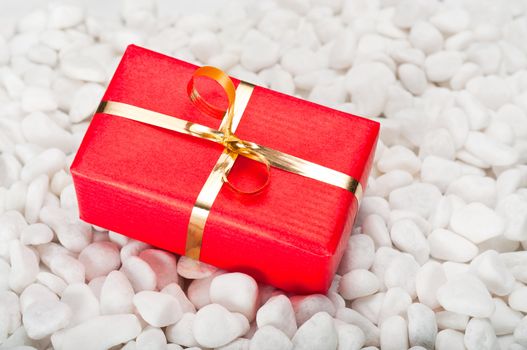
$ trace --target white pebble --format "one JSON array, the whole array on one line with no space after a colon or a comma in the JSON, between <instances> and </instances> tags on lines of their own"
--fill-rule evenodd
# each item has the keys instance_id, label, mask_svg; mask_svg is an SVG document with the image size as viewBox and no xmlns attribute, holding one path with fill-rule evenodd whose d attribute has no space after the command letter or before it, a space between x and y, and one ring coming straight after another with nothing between
<instances>
[{"instance_id":1,"label":"white pebble","mask_svg":"<svg viewBox=\"0 0 527 350\"><path fill-rule=\"evenodd\" d=\"M54 348L58 350L63 350L75 348L80 350L97 349L101 350L110 348L119 344L124 343L137 337L141 332L141 326L140 322L136 316L131 314L122 314L118 315L113 315L99 316L86 321L76 326L57 332L52 335L51 340Z\"/></svg>"},{"instance_id":2,"label":"white pebble","mask_svg":"<svg viewBox=\"0 0 527 350\"><path fill-rule=\"evenodd\" d=\"M324 312L321 312L314 315L300 327L293 338L294 349L301 350L335 350L337 347L338 337L333 320L330 315Z\"/></svg>"},{"instance_id":3,"label":"white pebble","mask_svg":"<svg viewBox=\"0 0 527 350\"><path fill-rule=\"evenodd\" d=\"M473 259L478 253L478 248L474 243L459 235L448 230L439 228L433 231L428 237L428 243L430 247L430 252L431 256L437 259L458 262L467 262Z\"/></svg>"},{"instance_id":4,"label":"white pebble","mask_svg":"<svg viewBox=\"0 0 527 350\"><path fill-rule=\"evenodd\" d=\"M61 58L61 71L68 78L90 82L103 83L106 79L106 73L101 65L93 59L87 56L83 56L79 54L69 54Z\"/></svg>"},{"instance_id":5,"label":"white pebble","mask_svg":"<svg viewBox=\"0 0 527 350\"><path fill-rule=\"evenodd\" d=\"M101 276L105 276L112 271L118 269L120 265L119 251L117 247L118 246L111 242L100 241L102 242L95 242L89 245L80 252L78 259L84 265L86 273L86 277L88 281Z\"/></svg>"},{"instance_id":6,"label":"white pebble","mask_svg":"<svg viewBox=\"0 0 527 350\"><path fill-rule=\"evenodd\" d=\"M414 95L421 95L425 90L428 84L426 76L424 71L419 67L413 64L406 63L398 66L398 75L404 87Z\"/></svg>"},{"instance_id":7,"label":"white pebble","mask_svg":"<svg viewBox=\"0 0 527 350\"><path fill-rule=\"evenodd\" d=\"M350 236L347 246L339 266L338 271L339 274L343 275L354 269L369 269L373 263L374 257L374 242L368 235L362 234L355 234Z\"/></svg>"},{"instance_id":8,"label":"white pebble","mask_svg":"<svg viewBox=\"0 0 527 350\"><path fill-rule=\"evenodd\" d=\"M465 331L464 342L465 346L467 350L490 350L499 349L496 336L489 321L485 319L473 318L468 323Z\"/></svg>"},{"instance_id":9,"label":"white pebble","mask_svg":"<svg viewBox=\"0 0 527 350\"><path fill-rule=\"evenodd\" d=\"M357 39L353 31L346 30L339 33L333 41L331 51L329 57L329 67L335 69L344 69L350 67L352 64L354 59L356 47L356 43Z\"/></svg>"},{"instance_id":10,"label":"white pebble","mask_svg":"<svg viewBox=\"0 0 527 350\"><path fill-rule=\"evenodd\" d=\"M370 295L378 291L379 287L379 282L377 278L374 274L367 270L363 269L355 269L345 274L341 279L339 285L339 292L345 299L350 300Z\"/></svg>"},{"instance_id":11,"label":"white pebble","mask_svg":"<svg viewBox=\"0 0 527 350\"><path fill-rule=\"evenodd\" d=\"M50 112L56 110L58 106L54 96L51 91L40 87L29 87L24 90L22 97L22 109L27 113L39 111L44 112Z\"/></svg>"},{"instance_id":12,"label":"white pebble","mask_svg":"<svg viewBox=\"0 0 527 350\"><path fill-rule=\"evenodd\" d=\"M182 316L182 311L180 305L174 297L168 294L154 291L142 291L133 296L133 303L137 309L142 318L151 325L157 327L165 327L178 321Z\"/></svg>"},{"instance_id":13,"label":"white pebble","mask_svg":"<svg viewBox=\"0 0 527 350\"><path fill-rule=\"evenodd\" d=\"M39 260L33 251L16 240L12 240L9 244L9 251L11 268L9 278L9 287L14 291L20 293L25 287L34 282L39 271Z\"/></svg>"},{"instance_id":14,"label":"white pebble","mask_svg":"<svg viewBox=\"0 0 527 350\"><path fill-rule=\"evenodd\" d=\"M363 332L365 336L365 345L375 346L379 346L379 338L380 334L379 330L373 323L356 311L352 309L348 308L342 308L337 310L336 317L337 319L356 326L360 328Z\"/></svg>"},{"instance_id":15,"label":"white pebble","mask_svg":"<svg viewBox=\"0 0 527 350\"><path fill-rule=\"evenodd\" d=\"M479 202L487 206L492 207L495 205L497 194L497 190L496 181L492 178L484 176L472 175L463 175L452 181L448 186L447 193L450 194L455 194L468 203L475 202Z\"/></svg>"},{"instance_id":16,"label":"white pebble","mask_svg":"<svg viewBox=\"0 0 527 350\"><path fill-rule=\"evenodd\" d=\"M78 7L70 5L57 5L52 7L49 15L48 22L49 27L59 29L63 29L72 27L78 25L84 19L84 15L82 9Z\"/></svg>"},{"instance_id":17,"label":"white pebble","mask_svg":"<svg viewBox=\"0 0 527 350\"><path fill-rule=\"evenodd\" d=\"M183 313L195 313L196 309L185 293L179 285L175 283L171 283L164 287L161 291L163 293L169 294L173 296L178 302L182 309Z\"/></svg>"},{"instance_id":18,"label":"white pebble","mask_svg":"<svg viewBox=\"0 0 527 350\"><path fill-rule=\"evenodd\" d=\"M457 52L453 51L439 51L428 56L425 61L425 71L429 80L433 82L443 82L447 81L454 76L454 75L461 67L463 62L463 58L461 54Z\"/></svg>"},{"instance_id":19,"label":"white pebble","mask_svg":"<svg viewBox=\"0 0 527 350\"><path fill-rule=\"evenodd\" d=\"M156 277L155 273L148 263L136 256L132 256L126 260L122 264L121 271L125 274L128 279L136 292L152 290L156 289Z\"/></svg>"},{"instance_id":20,"label":"white pebble","mask_svg":"<svg viewBox=\"0 0 527 350\"><path fill-rule=\"evenodd\" d=\"M499 201L496 210L506 221L504 236L509 240L520 241L527 240L527 198L517 194L511 194Z\"/></svg>"},{"instance_id":21,"label":"white pebble","mask_svg":"<svg viewBox=\"0 0 527 350\"><path fill-rule=\"evenodd\" d=\"M19 303L21 312L24 314L28 307L37 302L50 301L59 301L58 296L46 287L40 284L34 283L25 288L23 292L20 294L20 298Z\"/></svg>"},{"instance_id":22,"label":"white pebble","mask_svg":"<svg viewBox=\"0 0 527 350\"><path fill-rule=\"evenodd\" d=\"M49 178L56 172L63 168L65 164L65 154L60 150L55 148L51 148L44 151L37 156L31 159L23 168L21 172L21 179L24 181L29 182L35 179L40 175L46 174ZM46 190L47 192L47 185Z\"/></svg>"},{"instance_id":23,"label":"white pebble","mask_svg":"<svg viewBox=\"0 0 527 350\"><path fill-rule=\"evenodd\" d=\"M404 315L407 309L412 303L412 297L403 289L399 287L395 287L387 290L385 294L379 315L379 324L381 324L388 318L393 316Z\"/></svg>"},{"instance_id":24,"label":"white pebble","mask_svg":"<svg viewBox=\"0 0 527 350\"><path fill-rule=\"evenodd\" d=\"M65 303L49 300L51 301L42 301L36 302L29 306L23 315L23 323L29 337L33 339L41 339L52 334L68 325L72 316L72 311Z\"/></svg>"},{"instance_id":25,"label":"white pebble","mask_svg":"<svg viewBox=\"0 0 527 350\"><path fill-rule=\"evenodd\" d=\"M213 266L196 260L185 256L182 256L179 260L177 266L177 273L181 276L188 279L200 279L211 276L215 272L217 271L217 268Z\"/></svg>"},{"instance_id":26,"label":"white pebble","mask_svg":"<svg viewBox=\"0 0 527 350\"><path fill-rule=\"evenodd\" d=\"M492 166L510 166L517 162L518 158L517 152L511 147L501 143L480 132L469 132L465 145L465 149L476 157Z\"/></svg>"},{"instance_id":27,"label":"white pebble","mask_svg":"<svg viewBox=\"0 0 527 350\"><path fill-rule=\"evenodd\" d=\"M181 345L189 347L200 345L196 341L193 334L193 325L196 315L193 313L184 313L180 320L176 323L171 325L166 328L166 336L168 341Z\"/></svg>"},{"instance_id":28,"label":"white pebble","mask_svg":"<svg viewBox=\"0 0 527 350\"><path fill-rule=\"evenodd\" d=\"M21 233L20 240L22 244L27 245L37 245L47 243L53 239L54 235L51 229L47 225L40 223L36 223L26 227Z\"/></svg>"},{"instance_id":29,"label":"white pebble","mask_svg":"<svg viewBox=\"0 0 527 350\"><path fill-rule=\"evenodd\" d=\"M156 287L160 290L171 283L178 282L177 267L177 262L176 257L172 254L168 252L162 250L156 249L145 249L139 254L139 258L147 262L155 273L156 277Z\"/></svg>"},{"instance_id":30,"label":"white pebble","mask_svg":"<svg viewBox=\"0 0 527 350\"><path fill-rule=\"evenodd\" d=\"M358 327L354 325L348 324L337 324L338 346L337 350L345 350L343 349L356 350L360 349L364 346L365 340L365 336L363 331Z\"/></svg>"},{"instance_id":31,"label":"white pebble","mask_svg":"<svg viewBox=\"0 0 527 350\"><path fill-rule=\"evenodd\" d=\"M124 314L133 312L133 303L134 291L132 286L124 274L119 271L112 271L107 276L100 292L100 304L101 314Z\"/></svg>"},{"instance_id":32,"label":"white pebble","mask_svg":"<svg viewBox=\"0 0 527 350\"><path fill-rule=\"evenodd\" d=\"M469 320L469 316L448 311L440 311L436 313L436 319L439 329L452 329L464 331Z\"/></svg>"},{"instance_id":33,"label":"white pebble","mask_svg":"<svg viewBox=\"0 0 527 350\"><path fill-rule=\"evenodd\" d=\"M56 234L59 241L62 245L73 252L80 252L91 243L93 235L90 225L80 220L75 209L62 209L55 207L45 206L41 209L39 217L41 221L51 227Z\"/></svg>"},{"instance_id":34,"label":"white pebble","mask_svg":"<svg viewBox=\"0 0 527 350\"><path fill-rule=\"evenodd\" d=\"M439 332L437 335L435 343L435 350L465 350L464 339L464 334L460 332L451 329L447 329Z\"/></svg>"},{"instance_id":35,"label":"white pebble","mask_svg":"<svg viewBox=\"0 0 527 350\"><path fill-rule=\"evenodd\" d=\"M512 309L526 313L527 311L527 287L523 286L521 287L516 289L510 294L508 299L508 303Z\"/></svg>"},{"instance_id":36,"label":"white pebble","mask_svg":"<svg viewBox=\"0 0 527 350\"><path fill-rule=\"evenodd\" d=\"M477 244L489 239L497 236L503 233L504 229L504 223L502 218L491 209L481 203L475 202L454 210L450 222L450 226L452 230L473 242Z\"/></svg>"},{"instance_id":37,"label":"white pebble","mask_svg":"<svg viewBox=\"0 0 527 350\"><path fill-rule=\"evenodd\" d=\"M430 54L438 51L442 49L443 43L443 37L440 31L433 25L427 22L423 21L419 21L413 25L410 31L408 39L412 46L423 51L426 54Z\"/></svg>"},{"instance_id":38,"label":"white pebble","mask_svg":"<svg viewBox=\"0 0 527 350\"><path fill-rule=\"evenodd\" d=\"M293 350L293 345L290 339L281 331L273 327L268 325L260 328L256 331L251 339L250 350Z\"/></svg>"},{"instance_id":39,"label":"white pebble","mask_svg":"<svg viewBox=\"0 0 527 350\"><path fill-rule=\"evenodd\" d=\"M362 224L362 229L363 233L371 237L373 241L376 248L383 247L381 246L391 247L392 245L388 229L385 222L381 216L375 214L371 214L365 218Z\"/></svg>"},{"instance_id":40,"label":"white pebble","mask_svg":"<svg viewBox=\"0 0 527 350\"><path fill-rule=\"evenodd\" d=\"M69 113L70 121L73 123L78 123L84 120L93 114L98 105L101 100L104 93L104 89L101 85L93 83L85 83L81 88L76 91L72 101L71 106Z\"/></svg>"},{"instance_id":41,"label":"white pebble","mask_svg":"<svg viewBox=\"0 0 527 350\"><path fill-rule=\"evenodd\" d=\"M147 327L137 336L136 341L137 350L167 350L167 340L162 330L158 328Z\"/></svg>"},{"instance_id":42,"label":"white pebble","mask_svg":"<svg viewBox=\"0 0 527 350\"><path fill-rule=\"evenodd\" d=\"M380 329L380 345L383 350L397 350L408 349L408 327L406 321L400 316L391 316L382 322Z\"/></svg>"},{"instance_id":43,"label":"white pebble","mask_svg":"<svg viewBox=\"0 0 527 350\"><path fill-rule=\"evenodd\" d=\"M210 285L210 299L212 303L220 304L232 312L237 312L243 314L248 320L252 321L255 316L257 306L258 288L256 281L251 277L242 273L228 273L217 276L213 279Z\"/></svg>"},{"instance_id":44,"label":"white pebble","mask_svg":"<svg viewBox=\"0 0 527 350\"><path fill-rule=\"evenodd\" d=\"M407 314L408 314L408 326L409 342L410 346L421 346L425 348L430 349L434 347L436 335L438 331L434 312L426 306L418 303L415 303L409 306Z\"/></svg>"},{"instance_id":45,"label":"white pebble","mask_svg":"<svg viewBox=\"0 0 527 350\"><path fill-rule=\"evenodd\" d=\"M249 324L246 318L242 314L236 313L232 313L222 306L217 304L210 304L202 308L197 312L193 327L194 336L197 342L202 346L210 348L223 346L246 333L249 329Z\"/></svg>"},{"instance_id":46,"label":"white pebble","mask_svg":"<svg viewBox=\"0 0 527 350\"><path fill-rule=\"evenodd\" d=\"M432 309L435 309L440 306L437 300L437 291L446 281L446 277L442 265L435 261L430 261L421 266L416 275L416 293L420 302Z\"/></svg>"},{"instance_id":47,"label":"white pebble","mask_svg":"<svg viewBox=\"0 0 527 350\"><path fill-rule=\"evenodd\" d=\"M416 295L415 284L415 280L419 265L411 255L404 253L399 253L391 262L386 269L384 273L384 283L387 288L400 287L413 297Z\"/></svg>"},{"instance_id":48,"label":"white pebble","mask_svg":"<svg viewBox=\"0 0 527 350\"><path fill-rule=\"evenodd\" d=\"M289 338L292 338L296 331L297 327L294 311L290 301L285 295L276 295L278 296L271 297L263 306L259 308L256 317L256 322L259 328L268 325L270 325L284 332Z\"/></svg>"},{"instance_id":49,"label":"white pebble","mask_svg":"<svg viewBox=\"0 0 527 350\"><path fill-rule=\"evenodd\" d=\"M381 157L377 163L377 168L381 171L385 173L396 170L402 170L407 172L413 174L419 171L421 165L419 160L413 152L407 148L402 146L396 145L386 150L382 153Z\"/></svg>"},{"instance_id":50,"label":"white pebble","mask_svg":"<svg viewBox=\"0 0 527 350\"><path fill-rule=\"evenodd\" d=\"M515 279L511 272L507 268L500 256L495 250L487 250L475 258L471 263L471 268L485 285L490 292L499 296L505 296L512 292L515 283Z\"/></svg>"},{"instance_id":51,"label":"white pebble","mask_svg":"<svg viewBox=\"0 0 527 350\"><path fill-rule=\"evenodd\" d=\"M390 233L393 244L402 251L413 255L417 262L421 264L425 263L429 259L430 248L424 235L418 226L412 220L406 219L396 221L392 226Z\"/></svg>"},{"instance_id":52,"label":"white pebble","mask_svg":"<svg viewBox=\"0 0 527 350\"><path fill-rule=\"evenodd\" d=\"M395 190L390 193L389 198L390 206L394 209L410 210L424 217L428 217L441 198L441 193L437 187L429 184L419 183L415 183Z\"/></svg>"},{"instance_id":53,"label":"white pebble","mask_svg":"<svg viewBox=\"0 0 527 350\"><path fill-rule=\"evenodd\" d=\"M499 298L494 298L495 310L489 319L494 330L497 335L505 335L513 333L515 328L519 324L523 317L523 315L521 312L513 310L506 304L506 302Z\"/></svg>"},{"instance_id":54,"label":"white pebble","mask_svg":"<svg viewBox=\"0 0 527 350\"><path fill-rule=\"evenodd\" d=\"M484 284L476 277L466 274L461 274L451 279L450 279L442 286L437 290L437 299L439 303L445 310L475 317L488 317L494 312L494 306L491 297Z\"/></svg>"},{"instance_id":55,"label":"white pebble","mask_svg":"<svg viewBox=\"0 0 527 350\"><path fill-rule=\"evenodd\" d=\"M61 296L64 290L67 286L66 282L61 278L51 273L42 271L37 274L37 281L48 288L56 294Z\"/></svg>"},{"instance_id":56,"label":"white pebble","mask_svg":"<svg viewBox=\"0 0 527 350\"><path fill-rule=\"evenodd\" d=\"M69 284L81 282L85 282L85 270L83 264L76 259L71 256L64 254L59 254L52 258L50 262L49 267L52 272L60 277Z\"/></svg>"},{"instance_id":57,"label":"white pebble","mask_svg":"<svg viewBox=\"0 0 527 350\"><path fill-rule=\"evenodd\" d=\"M241 64L250 71L256 72L273 65L279 60L279 45L267 37L256 31L250 31L245 35L243 49L241 53L240 60Z\"/></svg>"},{"instance_id":58,"label":"white pebble","mask_svg":"<svg viewBox=\"0 0 527 350\"><path fill-rule=\"evenodd\" d=\"M220 44L216 35L209 31L201 31L194 34L191 39L189 43L189 47L194 56L202 62L208 62L209 58L221 51Z\"/></svg>"},{"instance_id":59,"label":"white pebble","mask_svg":"<svg viewBox=\"0 0 527 350\"><path fill-rule=\"evenodd\" d=\"M311 294L313 295L298 296L294 296L290 298L295 314L297 325L301 325L309 319L315 314L320 312L324 312L332 316L335 315L335 307L331 301L327 296L320 294Z\"/></svg>"},{"instance_id":60,"label":"white pebble","mask_svg":"<svg viewBox=\"0 0 527 350\"><path fill-rule=\"evenodd\" d=\"M424 158L421 167L421 173L420 173L422 181L436 186L443 192L445 192L450 183L451 183L460 177L462 172L461 166L454 161L433 155L429 155Z\"/></svg>"},{"instance_id":61,"label":"white pebble","mask_svg":"<svg viewBox=\"0 0 527 350\"><path fill-rule=\"evenodd\" d=\"M72 284L65 288L62 295L61 300L64 303L69 306L72 312L72 317L69 324L71 326L76 325L94 317L99 316L100 313L99 302L97 298L92 291L89 286L83 283L79 283L75 284Z\"/></svg>"}]
</instances>

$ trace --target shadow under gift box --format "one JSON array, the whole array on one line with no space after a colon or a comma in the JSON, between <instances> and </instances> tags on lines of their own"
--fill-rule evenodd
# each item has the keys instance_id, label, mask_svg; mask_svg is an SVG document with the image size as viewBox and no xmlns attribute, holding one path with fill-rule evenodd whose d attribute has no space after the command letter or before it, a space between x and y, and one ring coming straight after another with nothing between
<instances>
[{"instance_id":1,"label":"shadow under gift box","mask_svg":"<svg viewBox=\"0 0 527 350\"><path fill-rule=\"evenodd\" d=\"M190 215L198 195L223 150L221 145L191 136L111 115L96 112L71 167L81 218L88 222L179 254L184 254ZM258 280L286 290L301 293L327 292L347 243L358 208L354 194L341 188L272 167L270 183L260 194L243 196L224 184L215 201L205 225L200 260L227 270L248 273ZM238 137L284 152L347 174L359 180L365 190L379 130L378 123L256 86L236 132ZM201 114L188 98L186 88L196 66L131 44L127 49L102 99L126 103L218 129L220 120ZM262 165L239 155L229 176L231 181L243 187L261 176Z\"/></svg>"}]
</instances>

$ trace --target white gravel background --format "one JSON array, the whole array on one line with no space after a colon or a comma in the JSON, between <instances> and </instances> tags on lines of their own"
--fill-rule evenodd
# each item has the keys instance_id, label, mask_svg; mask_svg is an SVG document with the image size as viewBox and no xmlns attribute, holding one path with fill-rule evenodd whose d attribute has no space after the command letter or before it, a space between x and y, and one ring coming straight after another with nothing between
<instances>
[{"instance_id":1,"label":"white gravel background","mask_svg":"<svg viewBox=\"0 0 527 350\"><path fill-rule=\"evenodd\" d=\"M527 1L449 0L306 0L262 1L70 1L59 3L2 0L0 8L0 348L11 349L247 349L256 350L433 349L446 350L527 349L527 61ZM223 272L79 221L69 166L107 83L126 46L132 42L194 63L216 65L238 78L379 121L383 127L370 180L346 253L328 295L291 295L258 283L244 274Z\"/></svg>"}]
</instances>

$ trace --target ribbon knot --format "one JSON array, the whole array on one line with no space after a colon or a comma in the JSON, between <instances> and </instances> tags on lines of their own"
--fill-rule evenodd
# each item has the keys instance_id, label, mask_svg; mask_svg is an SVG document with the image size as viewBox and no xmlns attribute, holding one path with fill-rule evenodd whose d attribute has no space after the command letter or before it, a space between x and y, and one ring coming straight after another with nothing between
<instances>
[{"instance_id":1,"label":"ribbon knot","mask_svg":"<svg viewBox=\"0 0 527 350\"><path fill-rule=\"evenodd\" d=\"M209 66L206 66L196 69L187 86L187 93L192 103L204 114L218 119L222 119L222 124L218 132L212 134L210 139L225 147L228 152L232 154L240 155L264 164L266 169L265 180L261 185L254 189L250 190L243 190L232 184L228 179L228 173L223 173L223 181L229 185L234 191L244 194L255 194L260 192L268 185L270 178L270 162L257 144L243 140L236 136L233 131L233 123L235 111L236 91L234 84L228 75L220 69ZM221 86L228 100L228 105L226 109L219 108L211 104L204 99L195 87L195 78L204 77L212 79Z\"/></svg>"}]
</instances>

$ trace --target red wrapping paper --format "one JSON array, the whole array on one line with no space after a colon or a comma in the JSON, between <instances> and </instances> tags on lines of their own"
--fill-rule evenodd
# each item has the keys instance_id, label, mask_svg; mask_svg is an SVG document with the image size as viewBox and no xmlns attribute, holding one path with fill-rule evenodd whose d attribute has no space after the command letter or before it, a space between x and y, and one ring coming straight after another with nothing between
<instances>
[{"instance_id":1,"label":"red wrapping paper","mask_svg":"<svg viewBox=\"0 0 527 350\"><path fill-rule=\"evenodd\" d=\"M71 167L81 218L86 221L179 254L184 254L187 229L192 208L199 193L223 149L219 144L111 115L96 113L93 118ZM224 184L215 201L205 226L200 260L227 270L248 273L258 280L286 290L301 293L325 292L329 287L347 242L358 207L357 199L349 191L272 167L270 184L258 195L241 195ZM256 86L236 132L237 136L345 173L359 180L365 189L379 130L378 123ZM200 113L188 99L186 86L196 66L131 44L126 51L102 99L127 103L218 129L221 121ZM247 187L261 180L262 168L257 163L239 156L229 177L232 182ZM200 86L201 91L215 88L205 83Z\"/></svg>"}]
</instances>

